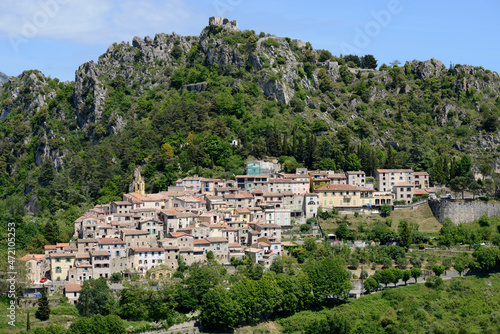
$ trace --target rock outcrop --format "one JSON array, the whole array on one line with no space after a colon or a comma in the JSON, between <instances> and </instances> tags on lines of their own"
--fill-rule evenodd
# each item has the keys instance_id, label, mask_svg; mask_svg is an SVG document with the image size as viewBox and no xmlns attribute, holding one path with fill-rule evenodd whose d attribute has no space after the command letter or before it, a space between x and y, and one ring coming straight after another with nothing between
<instances>
[{"instance_id":1,"label":"rock outcrop","mask_svg":"<svg viewBox=\"0 0 500 334\"><path fill-rule=\"evenodd\" d=\"M442 62L434 58L426 61L420 61L414 60L411 62L406 62L407 66L409 64L415 75L418 79L425 80L433 76L438 77L442 74L441 73L447 70Z\"/></svg>"},{"instance_id":2,"label":"rock outcrop","mask_svg":"<svg viewBox=\"0 0 500 334\"><path fill-rule=\"evenodd\" d=\"M1 72L0 73L0 86L4 83L8 81L9 78L10 77L5 74Z\"/></svg>"}]
</instances>

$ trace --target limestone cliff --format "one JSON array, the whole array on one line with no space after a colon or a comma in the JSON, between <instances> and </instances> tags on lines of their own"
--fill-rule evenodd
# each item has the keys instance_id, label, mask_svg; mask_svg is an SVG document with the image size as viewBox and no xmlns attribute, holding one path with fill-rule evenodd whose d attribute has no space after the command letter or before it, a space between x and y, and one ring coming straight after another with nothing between
<instances>
[{"instance_id":1,"label":"limestone cliff","mask_svg":"<svg viewBox=\"0 0 500 334\"><path fill-rule=\"evenodd\" d=\"M0 73L0 86L4 83L8 81L9 77L5 74L1 72Z\"/></svg>"}]
</instances>

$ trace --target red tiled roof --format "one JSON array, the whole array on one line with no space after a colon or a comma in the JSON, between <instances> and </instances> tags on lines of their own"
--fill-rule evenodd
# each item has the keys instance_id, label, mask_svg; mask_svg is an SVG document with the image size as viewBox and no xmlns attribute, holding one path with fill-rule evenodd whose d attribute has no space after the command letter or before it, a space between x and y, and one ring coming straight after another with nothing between
<instances>
[{"instance_id":1,"label":"red tiled roof","mask_svg":"<svg viewBox=\"0 0 500 334\"><path fill-rule=\"evenodd\" d=\"M33 259L37 261L37 262L41 262L43 260L44 254L28 254L18 259L21 261L27 261Z\"/></svg>"},{"instance_id":2,"label":"red tiled roof","mask_svg":"<svg viewBox=\"0 0 500 334\"><path fill-rule=\"evenodd\" d=\"M429 193L427 191L423 190L415 190L414 193L414 195L428 195Z\"/></svg>"},{"instance_id":3,"label":"red tiled roof","mask_svg":"<svg viewBox=\"0 0 500 334\"><path fill-rule=\"evenodd\" d=\"M174 238L178 238L183 236L187 236L191 237L193 236L183 232L170 232L169 235Z\"/></svg>"},{"instance_id":4,"label":"red tiled roof","mask_svg":"<svg viewBox=\"0 0 500 334\"><path fill-rule=\"evenodd\" d=\"M81 289L81 285L79 284L74 284L66 283L65 282L64 287L65 292L79 292Z\"/></svg>"}]
</instances>

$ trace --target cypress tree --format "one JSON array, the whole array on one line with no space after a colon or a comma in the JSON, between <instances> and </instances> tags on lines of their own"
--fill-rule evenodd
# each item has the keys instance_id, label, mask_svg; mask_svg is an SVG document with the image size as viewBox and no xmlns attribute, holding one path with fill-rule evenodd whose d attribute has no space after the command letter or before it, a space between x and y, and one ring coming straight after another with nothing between
<instances>
[{"instance_id":1,"label":"cypress tree","mask_svg":"<svg viewBox=\"0 0 500 334\"><path fill-rule=\"evenodd\" d=\"M49 244L55 244L55 236L54 225L52 222L48 222L44 225L43 230L43 234L45 238Z\"/></svg>"},{"instance_id":2,"label":"cypress tree","mask_svg":"<svg viewBox=\"0 0 500 334\"><path fill-rule=\"evenodd\" d=\"M46 289L45 287L42 291L42 292L41 296L38 302L38 308L35 314L36 318L42 321L48 320L50 316L50 308Z\"/></svg>"},{"instance_id":3,"label":"cypress tree","mask_svg":"<svg viewBox=\"0 0 500 334\"><path fill-rule=\"evenodd\" d=\"M30 331L30 315L28 311L27 316L27 318L26 331Z\"/></svg>"}]
</instances>

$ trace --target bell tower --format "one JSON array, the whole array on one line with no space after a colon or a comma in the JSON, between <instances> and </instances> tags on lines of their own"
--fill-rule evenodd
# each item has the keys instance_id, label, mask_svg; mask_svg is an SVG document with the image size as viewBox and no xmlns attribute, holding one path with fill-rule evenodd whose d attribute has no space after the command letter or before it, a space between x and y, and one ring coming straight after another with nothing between
<instances>
[{"instance_id":1,"label":"bell tower","mask_svg":"<svg viewBox=\"0 0 500 334\"><path fill-rule=\"evenodd\" d=\"M134 183L134 192L138 193L142 195L145 195L145 183L140 172L139 172L137 177Z\"/></svg>"}]
</instances>

